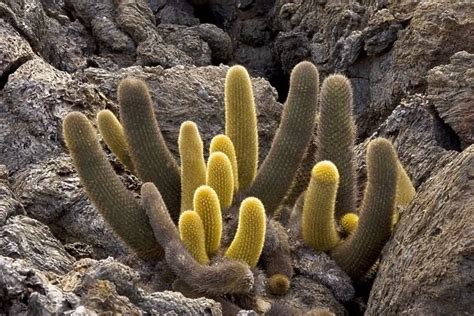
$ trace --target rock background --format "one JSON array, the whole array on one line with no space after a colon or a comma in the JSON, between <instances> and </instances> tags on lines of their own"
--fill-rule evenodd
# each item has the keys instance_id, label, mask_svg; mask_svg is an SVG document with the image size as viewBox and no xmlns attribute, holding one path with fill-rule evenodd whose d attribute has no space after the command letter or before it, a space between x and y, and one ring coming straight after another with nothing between
<instances>
[{"instance_id":1,"label":"rock background","mask_svg":"<svg viewBox=\"0 0 474 316\"><path fill-rule=\"evenodd\" d=\"M317 65L323 78L334 71L346 74L353 83L359 142L357 149L361 184L364 178L364 149L369 139L380 135L392 140L418 191L414 201L403 213L395 232L385 248L370 295L357 292L351 302L340 303L337 289L354 290L347 283L329 284L331 265L324 256L313 259L321 264L314 269L300 261L290 294L278 300L306 309L317 308L335 313L378 315L414 314L433 315L474 313L474 250L473 245L474 189L474 5L468 0L389 1L385 0L336 1L242 0L122 0L118 1L62 0L0 0L0 314L53 314L85 315L113 310L124 313L221 314L220 304L204 299L191 300L169 290L166 267L145 265L133 257L112 234L85 196L63 143L61 121L68 112L78 109L93 120L98 110L106 108L117 113L116 86L121 77L132 75L145 79L150 87L164 135L174 153L180 122L191 119L197 122L207 147L212 136L223 130L223 83L228 64L244 64L252 74L258 111L261 161L265 156L276 128L288 87L289 72L298 61L309 60ZM139 187L137 179L125 172L111 154L111 162L131 191Z\"/></svg>"}]
</instances>

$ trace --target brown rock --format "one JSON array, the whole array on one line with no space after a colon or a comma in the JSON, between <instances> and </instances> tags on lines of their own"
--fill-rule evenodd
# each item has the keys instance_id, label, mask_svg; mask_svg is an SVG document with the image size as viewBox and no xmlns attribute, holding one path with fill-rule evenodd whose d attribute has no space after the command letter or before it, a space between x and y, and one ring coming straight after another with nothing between
<instances>
[{"instance_id":1,"label":"brown rock","mask_svg":"<svg viewBox=\"0 0 474 316\"><path fill-rule=\"evenodd\" d=\"M454 54L451 58L449 64L435 67L428 72L428 91L430 103L432 104L442 120L452 128L460 138L464 147L474 143L474 54L464 51Z\"/></svg>"},{"instance_id":2,"label":"brown rock","mask_svg":"<svg viewBox=\"0 0 474 316\"><path fill-rule=\"evenodd\" d=\"M474 250L472 243L474 236L472 221L474 217L474 146L471 146L452 158L451 162L441 169L420 187L411 205L403 214L394 234L384 250L381 265L369 299L367 315L397 315L401 314L422 315L469 315L474 313L473 301L474 267Z\"/></svg>"}]
</instances>

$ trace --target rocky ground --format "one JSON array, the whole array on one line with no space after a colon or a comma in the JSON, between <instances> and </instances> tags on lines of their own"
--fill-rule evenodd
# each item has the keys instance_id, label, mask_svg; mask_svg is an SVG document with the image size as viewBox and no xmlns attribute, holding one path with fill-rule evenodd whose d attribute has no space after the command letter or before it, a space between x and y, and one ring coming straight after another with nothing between
<instances>
[{"instance_id":1,"label":"rocky ground","mask_svg":"<svg viewBox=\"0 0 474 316\"><path fill-rule=\"evenodd\" d=\"M265 156L278 123L282 105L287 93L289 72L300 61L309 60L316 64L323 78L333 72L343 72L353 83L358 133L358 160L360 179L364 177L363 153L369 139L382 135L393 142L417 189L415 200L405 209L392 237L384 249L377 273L365 284L352 284L330 259L322 255L295 262L296 273L289 293L282 298L266 297L265 302L284 301L303 309L317 309L319 313L383 315L474 315L474 4L467 0L425 0L399 1L377 0L344 1L304 0L206 0L0 0L0 314L21 315L92 315L103 313L180 315L185 314L221 315L221 304L209 299L190 299L171 291L166 279L169 272L165 266L151 266L139 261L116 239L82 191L62 138L62 118L71 111L81 111L93 119L99 109L117 111L116 88L119 80L129 74L145 79L150 87L163 133L171 149L175 152L180 122L190 118L198 124L207 145L212 136L223 130L223 82L228 65L237 63L246 66L252 74L258 112L261 155ZM131 189L137 189L137 180L124 173L111 155L111 161Z\"/></svg>"}]
</instances>

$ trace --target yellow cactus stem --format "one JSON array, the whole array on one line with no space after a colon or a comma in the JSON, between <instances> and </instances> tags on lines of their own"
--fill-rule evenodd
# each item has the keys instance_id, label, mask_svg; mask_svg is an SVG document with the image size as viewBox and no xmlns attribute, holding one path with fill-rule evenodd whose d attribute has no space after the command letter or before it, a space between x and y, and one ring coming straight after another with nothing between
<instances>
[{"instance_id":1,"label":"yellow cactus stem","mask_svg":"<svg viewBox=\"0 0 474 316\"><path fill-rule=\"evenodd\" d=\"M282 274L274 274L269 278L268 283L268 288L270 292L274 295L279 295L277 296L283 295L287 293L290 285L290 282L287 276Z\"/></svg>"},{"instance_id":2,"label":"yellow cactus stem","mask_svg":"<svg viewBox=\"0 0 474 316\"><path fill-rule=\"evenodd\" d=\"M210 256L214 255L220 247L222 232L222 218L220 205L218 197L215 191L210 187L206 185L201 186L195 191L193 203L195 212L200 216L204 227L205 235L206 252Z\"/></svg>"},{"instance_id":3,"label":"yellow cactus stem","mask_svg":"<svg viewBox=\"0 0 474 316\"><path fill-rule=\"evenodd\" d=\"M342 226L344 230L348 235L353 233L357 228L359 219L358 215L354 213L346 213L341 219L341 226Z\"/></svg>"},{"instance_id":4,"label":"yellow cactus stem","mask_svg":"<svg viewBox=\"0 0 474 316\"><path fill-rule=\"evenodd\" d=\"M179 219L179 229L180 237L183 243L195 260L201 264L208 264L209 260L208 256L206 252L205 243L205 236L204 227L201 219L199 215L194 211L189 211L189 210L182 213Z\"/></svg>"},{"instance_id":5,"label":"yellow cactus stem","mask_svg":"<svg viewBox=\"0 0 474 316\"><path fill-rule=\"evenodd\" d=\"M217 152L221 152L225 154L229 159L231 163L232 167L233 176L234 182L234 192L237 192L239 188L238 171L237 160L234 146L230 138L223 134L219 134L214 137L211 141L209 153L211 154Z\"/></svg>"},{"instance_id":6,"label":"yellow cactus stem","mask_svg":"<svg viewBox=\"0 0 474 316\"><path fill-rule=\"evenodd\" d=\"M199 133L197 125L193 122L189 121L184 121L181 126L178 140L178 144L181 161L181 213L193 207L193 198L195 190L200 186L206 184L206 166L203 154L203 143Z\"/></svg>"},{"instance_id":7,"label":"yellow cactus stem","mask_svg":"<svg viewBox=\"0 0 474 316\"><path fill-rule=\"evenodd\" d=\"M228 70L225 82L225 134L230 138L234 145L237 159L240 189L244 190L250 187L256 176L258 160L258 146L257 119L251 81L247 70L241 66L237 65L232 67Z\"/></svg>"},{"instance_id":8,"label":"yellow cactus stem","mask_svg":"<svg viewBox=\"0 0 474 316\"><path fill-rule=\"evenodd\" d=\"M113 113L109 110L101 110L97 115L97 122L98 128L103 139L109 148L126 168L133 172L133 164L130 155L129 150L124 131L123 127L119 121Z\"/></svg>"},{"instance_id":9,"label":"yellow cactus stem","mask_svg":"<svg viewBox=\"0 0 474 316\"><path fill-rule=\"evenodd\" d=\"M327 251L333 248L339 243L340 239L335 224L335 205L339 180L339 174L335 165L329 161L321 161L314 166L311 173L311 179L305 197L302 218L302 236L305 243L311 247L318 251Z\"/></svg>"},{"instance_id":10,"label":"yellow cactus stem","mask_svg":"<svg viewBox=\"0 0 474 316\"><path fill-rule=\"evenodd\" d=\"M266 228L266 218L264 206L260 200L254 197L249 197L243 201L240 207L239 222L236 234L231 244L227 250L225 256L232 259L242 261L246 263L251 267L255 267L258 262L264 245Z\"/></svg>"},{"instance_id":11,"label":"yellow cactus stem","mask_svg":"<svg viewBox=\"0 0 474 316\"><path fill-rule=\"evenodd\" d=\"M409 177L400 161L397 161L397 181L396 202L396 206L407 207L413 199L416 193L415 189Z\"/></svg>"},{"instance_id":12,"label":"yellow cactus stem","mask_svg":"<svg viewBox=\"0 0 474 316\"><path fill-rule=\"evenodd\" d=\"M232 203L233 196L234 190L234 184L232 168L231 163L229 159L224 153L220 152L216 152L211 154L208 161L207 172L207 185L215 190L219 199L220 203L222 209L227 209Z\"/></svg>"}]
</instances>

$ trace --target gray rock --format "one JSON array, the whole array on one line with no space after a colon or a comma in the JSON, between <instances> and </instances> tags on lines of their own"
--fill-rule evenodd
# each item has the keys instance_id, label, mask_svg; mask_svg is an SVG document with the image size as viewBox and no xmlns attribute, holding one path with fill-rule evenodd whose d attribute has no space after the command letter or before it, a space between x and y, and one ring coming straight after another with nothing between
<instances>
[{"instance_id":1,"label":"gray rock","mask_svg":"<svg viewBox=\"0 0 474 316\"><path fill-rule=\"evenodd\" d=\"M50 278L48 274L32 267L28 262L20 259L16 259L0 256L0 291L2 294L2 299L0 299L0 313L12 315L42 315L61 314L68 311L80 302L80 298L72 293L63 291L57 284L53 284L54 276Z\"/></svg>"},{"instance_id":2,"label":"gray rock","mask_svg":"<svg viewBox=\"0 0 474 316\"><path fill-rule=\"evenodd\" d=\"M57 157L30 166L26 169L16 173L12 179L14 191L25 208L28 215L50 226L54 233L67 243L80 241L93 247L95 257L102 258L112 255L121 256L128 252L120 241L113 234L96 209L91 206L86 194L82 189L78 178L74 170L71 158L63 154Z\"/></svg>"},{"instance_id":3,"label":"gray rock","mask_svg":"<svg viewBox=\"0 0 474 316\"><path fill-rule=\"evenodd\" d=\"M24 215L26 214L22 204L16 198L10 187L8 176L8 171L5 165L0 165L0 227L4 225L9 218L16 215Z\"/></svg>"},{"instance_id":4,"label":"gray rock","mask_svg":"<svg viewBox=\"0 0 474 316\"><path fill-rule=\"evenodd\" d=\"M100 92L94 86L74 80L70 74L58 70L41 59L35 58L23 64L13 73L8 78L8 82L3 88L0 100L0 154L0 164L4 164L13 173L26 166L57 155L63 152L61 145L62 135L62 118L73 109L81 109L88 115L99 108L104 108L108 103Z\"/></svg>"},{"instance_id":5,"label":"gray rock","mask_svg":"<svg viewBox=\"0 0 474 316\"><path fill-rule=\"evenodd\" d=\"M0 87L3 87L6 83L10 74L14 72L17 68L27 61L33 58L33 51L28 43L10 24L2 23L0 27L0 37L2 40L0 43Z\"/></svg>"},{"instance_id":6,"label":"gray rock","mask_svg":"<svg viewBox=\"0 0 474 316\"><path fill-rule=\"evenodd\" d=\"M165 291L163 292L156 292L143 297L143 301L139 305L143 311L152 315L156 315L164 313L167 315L222 315L221 304L214 301L203 297L194 299L187 298L178 292Z\"/></svg>"},{"instance_id":7,"label":"gray rock","mask_svg":"<svg viewBox=\"0 0 474 316\"><path fill-rule=\"evenodd\" d=\"M472 302L472 286L474 282L474 267L472 241L474 237L472 226L472 219L474 215L474 175L472 166L474 165L474 146L472 145L453 157L449 163L421 186L413 202L403 214L394 234L384 250L382 262L368 302L367 315L419 314L424 315L468 315L474 313Z\"/></svg>"},{"instance_id":8,"label":"gray rock","mask_svg":"<svg viewBox=\"0 0 474 316\"><path fill-rule=\"evenodd\" d=\"M59 274L65 273L71 269L74 259L66 251L63 246L51 233L48 227L38 221L25 216L20 215L9 218L4 226L0 227L0 255L17 259L22 259L33 267L41 271L52 272Z\"/></svg>"},{"instance_id":9,"label":"gray rock","mask_svg":"<svg viewBox=\"0 0 474 316\"><path fill-rule=\"evenodd\" d=\"M86 60L83 55L83 50L87 45L85 38L85 29L81 24L75 23L71 23L62 8L62 4L46 0L22 0L20 1L8 1L0 3L0 16L6 21L28 42L32 49L36 54L40 55L57 68L68 71L74 71L86 64Z\"/></svg>"},{"instance_id":10,"label":"gray rock","mask_svg":"<svg viewBox=\"0 0 474 316\"><path fill-rule=\"evenodd\" d=\"M474 55L463 51L455 54L451 57L449 64L435 67L428 72L428 91L430 104L432 104L442 120L454 130L461 140L463 147L466 147L474 143Z\"/></svg>"}]
</instances>

